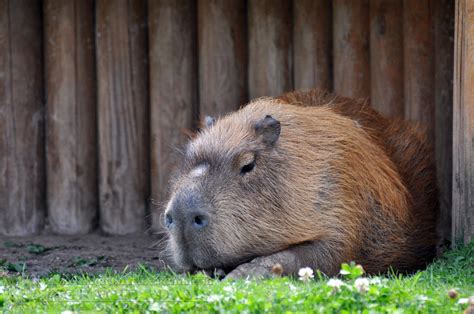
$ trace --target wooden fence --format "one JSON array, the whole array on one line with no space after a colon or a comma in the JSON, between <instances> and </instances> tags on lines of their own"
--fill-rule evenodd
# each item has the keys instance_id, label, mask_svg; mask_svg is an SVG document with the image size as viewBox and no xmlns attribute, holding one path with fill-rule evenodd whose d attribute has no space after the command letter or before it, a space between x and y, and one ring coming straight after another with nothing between
<instances>
[{"instance_id":1,"label":"wooden fence","mask_svg":"<svg viewBox=\"0 0 474 314\"><path fill-rule=\"evenodd\" d=\"M218 115L236 109L252 98L267 95L277 95L288 90L323 87L342 95L369 98L375 108L388 115L401 116L426 124L435 145L441 194L440 230L444 239L451 240L452 151L454 12L454 0L333 0L197 0L96 0L0 0L0 233L6 235L26 235L40 232L45 228L59 234L83 234L99 227L109 234L124 234L160 228L160 208L149 203L151 198L160 204L166 200L167 179L177 159L175 148L185 143L187 131L195 127L200 114Z\"/></svg>"}]
</instances>

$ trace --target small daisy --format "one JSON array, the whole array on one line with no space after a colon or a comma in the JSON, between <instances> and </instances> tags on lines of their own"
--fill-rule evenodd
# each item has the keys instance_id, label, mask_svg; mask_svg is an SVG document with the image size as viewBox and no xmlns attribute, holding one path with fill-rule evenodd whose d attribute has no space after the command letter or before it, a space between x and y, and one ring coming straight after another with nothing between
<instances>
[{"instance_id":1,"label":"small daisy","mask_svg":"<svg viewBox=\"0 0 474 314\"><path fill-rule=\"evenodd\" d=\"M231 286L225 286L223 289L224 291L229 292L229 293L234 291L234 288Z\"/></svg>"},{"instance_id":2,"label":"small daisy","mask_svg":"<svg viewBox=\"0 0 474 314\"><path fill-rule=\"evenodd\" d=\"M428 297L424 295L421 295L417 297L418 300L422 302L424 302L428 300Z\"/></svg>"},{"instance_id":3,"label":"small daisy","mask_svg":"<svg viewBox=\"0 0 474 314\"><path fill-rule=\"evenodd\" d=\"M314 278L313 270L312 269L308 267L303 267L305 268L301 268L298 273L299 277L300 280L304 281L308 281L313 278Z\"/></svg>"},{"instance_id":4,"label":"small daisy","mask_svg":"<svg viewBox=\"0 0 474 314\"><path fill-rule=\"evenodd\" d=\"M360 293L364 293L368 291L370 283L368 279L366 278L359 278L355 280L354 285L356 288Z\"/></svg>"},{"instance_id":5,"label":"small daisy","mask_svg":"<svg viewBox=\"0 0 474 314\"><path fill-rule=\"evenodd\" d=\"M207 299L207 302L216 302L220 301L221 297L218 295L209 295Z\"/></svg>"},{"instance_id":6,"label":"small daisy","mask_svg":"<svg viewBox=\"0 0 474 314\"><path fill-rule=\"evenodd\" d=\"M148 309L149 311L153 311L157 312L161 310L160 304L159 304L155 302L151 303Z\"/></svg>"},{"instance_id":7,"label":"small daisy","mask_svg":"<svg viewBox=\"0 0 474 314\"><path fill-rule=\"evenodd\" d=\"M471 303L469 304L474 304L474 296L469 297L471 298L461 298L458 300L458 304L466 304Z\"/></svg>"},{"instance_id":8,"label":"small daisy","mask_svg":"<svg viewBox=\"0 0 474 314\"><path fill-rule=\"evenodd\" d=\"M338 279L330 279L327 283L327 285L331 287L335 290L337 291L338 290L344 285L344 282Z\"/></svg>"}]
</instances>

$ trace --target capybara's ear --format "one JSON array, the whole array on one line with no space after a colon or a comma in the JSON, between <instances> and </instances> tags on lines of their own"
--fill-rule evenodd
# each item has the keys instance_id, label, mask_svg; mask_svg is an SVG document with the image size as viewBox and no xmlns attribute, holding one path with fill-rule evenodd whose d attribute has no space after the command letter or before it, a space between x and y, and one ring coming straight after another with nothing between
<instances>
[{"instance_id":1,"label":"capybara's ear","mask_svg":"<svg viewBox=\"0 0 474 314\"><path fill-rule=\"evenodd\" d=\"M210 116L205 116L204 122L203 124L203 128L209 128L213 126L215 124L216 120L216 119Z\"/></svg>"},{"instance_id":2,"label":"capybara's ear","mask_svg":"<svg viewBox=\"0 0 474 314\"><path fill-rule=\"evenodd\" d=\"M273 146L276 142L280 136L281 128L280 122L269 115L266 115L265 118L257 122L255 126L255 129L257 136L261 136L262 140L266 145Z\"/></svg>"}]
</instances>

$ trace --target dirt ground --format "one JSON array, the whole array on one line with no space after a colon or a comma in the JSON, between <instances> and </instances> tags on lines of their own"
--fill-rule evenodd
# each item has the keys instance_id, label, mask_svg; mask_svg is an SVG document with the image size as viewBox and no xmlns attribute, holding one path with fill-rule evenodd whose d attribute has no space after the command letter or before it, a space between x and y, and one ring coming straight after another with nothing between
<instances>
[{"instance_id":1,"label":"dirt ground","mask_svg":"<svg viewBox=\"0 0 474 314\"><path fill-rule=\"evenodd\" d=\"M12 275L24 272L33 277L43 276L52 272L63 273L95 273L103 271L108 267L122 272L126 267L133 269L142 264L161 270L165 264L160 260L157 245L159 237L147 235L121 236L106 236L99 234L91 234L82 236L41 235L29 237L0 237L0 265L3 275Z\"/></svg>"}]
</instances>

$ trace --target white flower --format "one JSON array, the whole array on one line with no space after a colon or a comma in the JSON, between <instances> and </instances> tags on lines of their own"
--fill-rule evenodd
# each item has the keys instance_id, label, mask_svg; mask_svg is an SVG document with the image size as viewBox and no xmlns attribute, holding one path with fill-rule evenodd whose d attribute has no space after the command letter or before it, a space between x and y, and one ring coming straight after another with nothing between
<instances>
[{"instance_id":1,"label":"white flower","mask_svg":"<svg viewBox=\"0 0 474 314\"><path fill-rule=\"evenodd\" d=\"M355 280L354 285L360 293L364 293L368 291L370 283L368 279L366 278L359 278Z\"/></svg>"},{"instance_id":2,"label":"white flower","mask_svg":"<svg viewBox=\"0 0 474 314\"><path fill-rule=\"evenodd\" d=\"M224 291L229 292L229 293L234 291L234 288L233 287L229 285L230 286L225 286L223 289Z\"/></svg>"},{"instance_id":3,"label":"white flower","mask_svg":"<svg viewBox=\"0 0 474 314\"><path fill-rule=\"evenodd\" d=\"M421 295L417 297L418 300L422 302L424 302L428 300L428 297L424 295Z\"/></svg>"},{"instance_id":4,"label":"white flower","mask_svg":"<svg viewBox=\"0 0 474 314\"><path fill-rule=\"evenodd\" d=\"M3 294L5 290L4 286L0 286L0 294Z\"/></svg>"},{"instance_id":5,"label":"white flower","mask_svg":"<svg viewBox=\"0 0 474 314\"><path fill-rule=\"evenodd\" d=\"M313 270L312 269L308 267L304 267L304 268L299 269L298 273L299 277L300 280L304 281L308 281L313 278L314 278Z\"/></svg>"},{"instance_id":6,"label":"white flower","mask_svg":"<svg viewBox=\"0 0 474 314\"><path fill-rule=\"evenodd\" d=\"M344 282L338 279L330 279L327 283L327 285L331 287L335 290L340 290L338 289L344 285Z\"/></svg>"},{"instance_id":7,"label":"white flower","mask_svg":"<svg viewBox=\"0 0 474 314\"><path fill-rule=\"evenodd\" d=\"M374 277L370 279L369 280L370 284L377 285L378 285L382 284L382 280L378 277Z\"/></svg>"},{"instance_id":8,"label":"white flower","mask_svg":"<svg viewBox=\"0 0 474 314\"><path fill-rule=\"evenodd\" d=\"M152 302L154 303L151 303L148 309L149 311L153 311L158 312L161 310L160 304L156 302Z\"/></svg>"},{"instance_id":9,"label":"white flower","mask_svg":"<svg viewBox=\"0 0 474 314\"><path fill-rule=\"evenodd\" d=\"M342 269L340 271L341 276L342 275L346 275L350 274L350 272L346 270Z\"/></svg>"},{"instance_id":10,"label":"white flower","mask_svg":"<svg viewBox=\"0 0 474 314\"><path fill-rule=\"evenodd\" d=\"M474 305L474 296L469 297L471 298L461 298L458 300L458 304L464 304L473 303Z\"/></svg>"},{"instance_id":11,"label":"white flower","mask_svg":"<svg viewBox=\"0 0 474 314\"><path fill-rule=\"evenodd\" d=\"M66 311L62 311L61 314L74 314L75 312L67 310Z\"/></svg>"},{"instance_id":12,"label":"white flower","mask_svg":"<svg viewBox=\"0 0 474 314\"><path fill-rule=\"evenodd\" d=\"M46 289L47 287L48 286L44 283L40 283L39 286L40 291L42 291Z\"/></svg>"},{"instance_id":13,"label":"white flower","mask_svg":"<svg viewBox=\"0 0 474 314\"><path fill-rule=\"evenodd\" d=\"M216 295L209 295L207 299L207 302L216 302L220 301L221 297L222 296Z\"/></svg>"}]
</instances>

